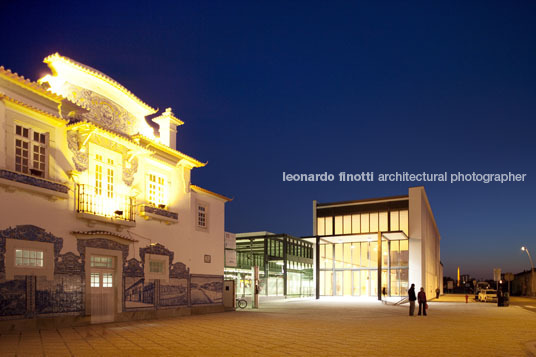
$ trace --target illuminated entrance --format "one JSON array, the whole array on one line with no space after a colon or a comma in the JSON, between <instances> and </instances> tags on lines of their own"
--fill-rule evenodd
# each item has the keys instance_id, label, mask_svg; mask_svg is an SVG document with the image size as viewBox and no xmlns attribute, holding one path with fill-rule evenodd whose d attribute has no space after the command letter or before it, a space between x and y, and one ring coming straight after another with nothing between
<instances>
[{"instance_id":1,"label":"illuminated entrance","mask_svg":"<svg viewBox=\"0 0 536 357\"><path fill-rule=\"evenodd\" d=\"M363 237L357 236L340 238L334 237L320 239L320 295L325 296L378 296L378 241L372 241L370 237ZM408 264L409 256L407 239L400 239L402 235L388 234L387 236L398 239L388 240L384 238L382 242L382 268L381 273L382 291L385 287L386 296L403 296L407 294L408 284Z\"/></svg>"}]
</instances>

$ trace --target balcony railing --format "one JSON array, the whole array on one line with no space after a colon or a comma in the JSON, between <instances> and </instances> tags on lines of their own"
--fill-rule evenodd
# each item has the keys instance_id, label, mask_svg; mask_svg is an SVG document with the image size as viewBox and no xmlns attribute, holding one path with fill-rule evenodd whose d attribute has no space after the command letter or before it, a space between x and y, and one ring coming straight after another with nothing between
<instances>
[{"instance_id":1,"label":"balcony railing","mask_svg":"<svg viewBox=\"0 0 536 357\"><path fill-rule=\"evenodd\" d=\"M128 196L119 194L115 192L106 192L101 189L97 191L97 188L87 185L81 184L77 184L76 201L76 211L80 213L86 213L104 217L106 217L128 221L134 221L134 214L135 198Z\"/></svg>"}]
</instances>

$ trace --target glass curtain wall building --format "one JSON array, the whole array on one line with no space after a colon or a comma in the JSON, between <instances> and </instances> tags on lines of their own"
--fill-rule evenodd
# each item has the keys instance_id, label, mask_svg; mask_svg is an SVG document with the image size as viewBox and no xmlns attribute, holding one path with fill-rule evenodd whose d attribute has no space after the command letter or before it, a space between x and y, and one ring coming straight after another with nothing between
<instances>
[{"instance_id":1,"label":"glass curtain wall building","mask_svg":"<svg viewBox=\"0 0 536 357\"><path fill-rule=\"evenodd\" d=\"M232 279L236 281L236 291L238 296L252 295L252 269L255 265L259 267L260 296L271 296L294 297L314 296L313 262L314 258L314 244L286 234L276 234L265 232L255 232L251 233L236 234L236 267L225 267L225 279Z\"/></svg>"},{"instance_id":2,"label":"glass curtain wall building","mask_svg":"<svg viewBox=\"0 0 536 357\"><path fill-rule=\"evenodd\" d=\"M324 296L406 296L409 285L414 282L417 287L423 286L428 294L434 294L436 288L440 287L442 279L442 272L440 268L439 249L440 236L425 192L423 187L409 188L409 195L365 200L328 203L313 202L314 236L304 239L316 244L315 274L317 297Z\"/></svg>"}]
</instances>

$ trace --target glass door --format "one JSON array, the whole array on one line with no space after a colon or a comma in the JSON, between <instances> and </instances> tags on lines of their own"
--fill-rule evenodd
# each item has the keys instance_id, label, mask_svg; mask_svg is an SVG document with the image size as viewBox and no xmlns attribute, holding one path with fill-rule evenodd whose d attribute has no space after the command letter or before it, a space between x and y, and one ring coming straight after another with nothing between
<instances>
[{"instance_id":1,"label":"glass door","mask_svg":"<svg viewBox=\"0 0 536 357\"><path fill-rule=\"evenodd\" d=\"M369 271L370 277L370 296L377 296L378 293L377 288L378 281L377 280L377 270L371 270Z\"/></svg>"},{"instance_id":2,"label":"glass door","mask_svg":"<svg viewBox=\"0 0 536 357\"><path fill-rule=\"evenodd\" d=\"M360 296L361 294L360 275L360 271L353 271L352 274L352 295L355 296Z\"/></svg>"},{"instance_id":3,"label":"glass door","mask_svg":"<svg viewBox=\"0 0 536 357\"><path fill-rule=\"evenodd\" d=\"M360 284L361 296L368 296L370 295L369 291L370 291L369 271L367 270L361 270L360 273Z\"/></svg>"},{"instance_id":4,"label":"glass door","mask_svg":"<svg viewBox=\"0 0 536 357\"><path fill-rule=\"evenodd\" d=\"M343 294L343 271L336 271L335 274L335 293L334 295L338 296L342 296Z\"/></svg>"}]
</instances>

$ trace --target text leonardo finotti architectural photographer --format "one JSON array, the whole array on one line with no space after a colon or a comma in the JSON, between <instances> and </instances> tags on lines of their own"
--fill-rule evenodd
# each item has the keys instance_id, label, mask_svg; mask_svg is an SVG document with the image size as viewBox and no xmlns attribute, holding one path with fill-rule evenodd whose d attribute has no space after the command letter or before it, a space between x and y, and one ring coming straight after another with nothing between
<instances>
[{"instance_id":1,"label":"text leonardo finotti architectural photographer","mask_svg":"<svg viewBox=\"0 0 536 357\"><path fill-rule=\"evenodd\" d=\"M54 54L44 59L52 72L35 83L0 66L0 237L0 320L28 319L35 324L45 318L56 317L65 323L90 323L216 311L222 311L224 212L227 198L190 183L191 171L206 164L177 150L176 131L182 123L169 108L159 113L113 79L99 71L58 54Z\"/></svg>"}]
</instances>

